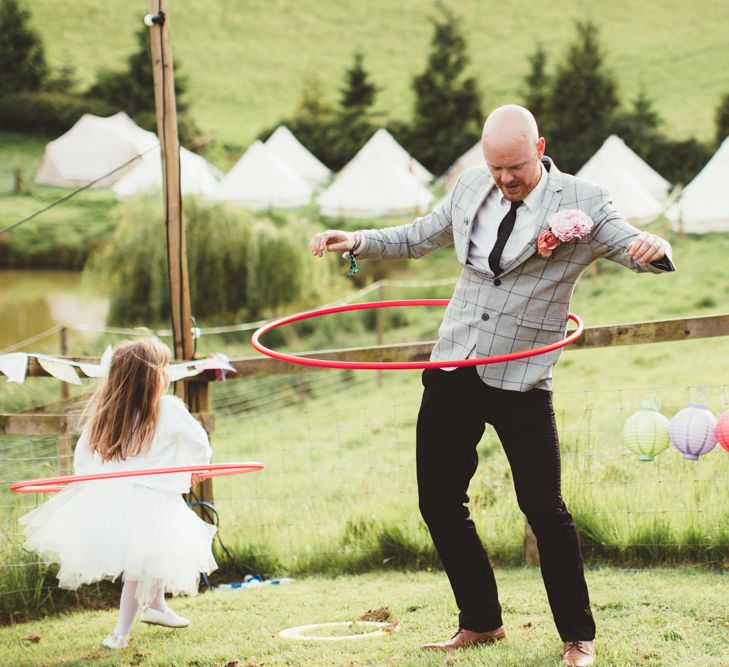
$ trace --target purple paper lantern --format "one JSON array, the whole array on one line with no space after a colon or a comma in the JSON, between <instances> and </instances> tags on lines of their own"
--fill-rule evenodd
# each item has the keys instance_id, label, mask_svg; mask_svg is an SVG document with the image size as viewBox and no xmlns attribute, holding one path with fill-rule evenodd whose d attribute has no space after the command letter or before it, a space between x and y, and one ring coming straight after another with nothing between
<instances>
[{"instance_id":1,"label":"purple paper lantern","mask_svg":"<svg viewBox=\"0 0 729 667\"><path fill-rule=\"evenodd\" d=\"M671 442L683 455L686 460L696 460L713 449L717 443L716 432L717 421L705 404L693 403L674 415L669 424L669 434Z\"/></svg>"}]
</instances>

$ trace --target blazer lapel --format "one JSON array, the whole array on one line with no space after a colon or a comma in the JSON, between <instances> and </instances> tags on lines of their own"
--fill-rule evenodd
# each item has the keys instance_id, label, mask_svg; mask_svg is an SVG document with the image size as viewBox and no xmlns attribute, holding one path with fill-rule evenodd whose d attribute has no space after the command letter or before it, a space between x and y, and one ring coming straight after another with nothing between
<instances>
[{"instance_id":1,"label":"blazer lapel","mask_svg":"<svg viewBox=\"0 0 729 667\"><path fill-rule=\"evenodd\" d=\"M537 251L537 239L541 233L549 229L549 217L554 213L558 211L561 201L561 197L562 183L561 174L550 160L548 175L548 181L541 207L539 210L535 231L530 241L520 254L510 262L506 266L500 275L503 275L513 270L522 264Z\"/></svg>"}]
</instances>

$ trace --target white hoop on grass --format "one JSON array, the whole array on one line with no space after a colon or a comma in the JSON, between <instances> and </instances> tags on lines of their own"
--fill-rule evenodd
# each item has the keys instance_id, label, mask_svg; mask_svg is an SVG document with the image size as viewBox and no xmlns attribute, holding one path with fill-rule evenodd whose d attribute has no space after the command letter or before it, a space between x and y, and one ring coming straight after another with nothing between
<instances>
[{"instance_id":1,"label":"white hoop on grass","mask_svg":"<svg viewBox=\"0 0 729 667\"><path fill-rule=\"evenodd\" d=\"M309 641L334 641L360 639L388 634L383 628L387 626L393 631L399 631L399 625L392 627L391 623L368 621L357 621L353 623L348 621L342 622L333 622L313 624L295 627L286 629L279 632L279 636L289 639ZM355 624L376 628L374 631L364 633L348 635L324 636L315 636L303 634L307 631L318 628L351 626Z\"/></svg>"}]
</instances>

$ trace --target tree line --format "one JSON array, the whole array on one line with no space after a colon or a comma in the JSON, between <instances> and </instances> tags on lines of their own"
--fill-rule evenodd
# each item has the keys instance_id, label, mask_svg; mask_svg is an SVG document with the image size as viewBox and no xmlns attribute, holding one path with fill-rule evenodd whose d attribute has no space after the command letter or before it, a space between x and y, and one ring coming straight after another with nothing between
<instances>
[{"instance_id":1,"label":"tree line","mask_svg":"<svg viewBox=\"0 0 729 667\"><path fill-rule=\"evenodd\" d=\"M80 88L74 68L69 65L51 69L46 58L44 45L37 31L32 27L30 11L17 0L0 0L0 62L4 63L0 71L0 130L56 135L66 131L85 113L107 116L123 110L145 129L156 131L152 68L149 50L149 30L142 24L136 34L137 49L128 56L124 68L117 70L101 69L90 86L84 90ZM176 69L175 89L181 141L194 145L201 134L190 113L187 97L187 78Z\"/></svg>"},{"instance_id":2,"label":"tree line","mask_svg":"<svg viewBox=\"0 0 729 667\"><path fill-rule=\"evenodd\" d=\"M352 64L345 72L337 106L327 100L317 79L311 78L304 83L300 104L292 116L283 119L259 135L264 140L278 124L284 123L326 164L336 170L345 165L378 127L385 126L409 152L435 174L441 174L462 154L479 140L485 115L481 92L475 78L468 74L469 59L466 40L457 17L442 4L436 4L436 13L431 19L433 31L425 70L413 77L414 105L410 122L382 119L372 111L378 88L365 68L363 53L355 52ZM550 72L547 52L540 43L529 57L529 71L522 81L520 102L533 112L548 143L548 153L564 171L575 173L612 133L617 134L640 156L671 182L686 183L694 177L729 133L729 91L721 97L715 113L715 140L705 144L694 138L674 140L665 132L662 119L643 89L625 110L619 98L617 79L605 65L597 27L592 21L576 21L574 39Z\"/></svg>"}]
</instances>

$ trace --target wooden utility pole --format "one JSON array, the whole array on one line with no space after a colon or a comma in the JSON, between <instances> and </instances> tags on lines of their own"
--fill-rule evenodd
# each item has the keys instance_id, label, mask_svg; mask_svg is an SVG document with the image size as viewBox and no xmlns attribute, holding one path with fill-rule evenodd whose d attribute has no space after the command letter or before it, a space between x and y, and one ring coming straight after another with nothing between
<instances>
[{"instance_id":1,"label":"wooden utility pole","mask_svg":"<svg viewBox=\"0 0 729 667\"><path fill-rule=\"evenodd\" d=\"M168 271L171 313L175 359L188 360L192 358L193 350L192 327L184 224L180 183L179 143L174 86L174 77L167 0L148 0L149 12L153 22L150 28L150 40L153 71L157 132L160 142L167 241Z\"/></svg>"},{"instance_id":2,"label":"wooden utility pole","mask_svg":"<svg viewBox=\"0 0 729 667\"><path fill-rule=\"evenodd\" d=\"M173 67L168 6L167 0L148 0L149 16L144 20L150 28L150 41L153 72L157 132L160 144L167 244L168 270L171 314L175 360L191 360L194 353L188 272L180 177L180 149L177 123ZM179 381L175 387L175 393L183 399L193 413L209 413L209 395L207 382L184 383ZM213 502L212 481L208 479L195 487L195 494L201 501Z\"/></svg>"}]
</instances>

